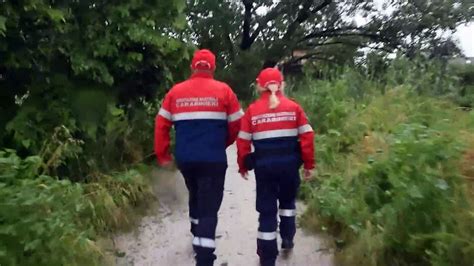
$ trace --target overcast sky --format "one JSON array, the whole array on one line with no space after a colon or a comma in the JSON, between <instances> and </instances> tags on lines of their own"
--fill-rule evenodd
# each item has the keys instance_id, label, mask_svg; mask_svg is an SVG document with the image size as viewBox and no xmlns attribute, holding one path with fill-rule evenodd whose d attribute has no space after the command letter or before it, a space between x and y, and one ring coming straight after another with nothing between
<instances>
[{"instance_id":1,"label":"overcast sky","mask_svg":"<svg viewBox=\"0 0 474 266\"><path fill-rule=\"evenodd\" d=\"M466 56L470 57L474 57L474 22L471 22L471 23L467 25L459 26L455 35L459 42L459 44Z\"/></svg>"},{"instance_id":2,"label":"overcast sky","mask_svg":"<svg viewBox=\"0 0 474 266\"><path fill-rule=\"evenodd\" d=\"M467 57L474 57L474 21L470 21L472 22L466 25L462 25L458 27L456 33L454 34L456 39L457 39L459 46ZM387 0L375 0L375 3L376 7L377 7L385 12L390 12L394 10L390 6L386 7L383 7L383 3L387 3Z\"/></svg>"}]
</instances>

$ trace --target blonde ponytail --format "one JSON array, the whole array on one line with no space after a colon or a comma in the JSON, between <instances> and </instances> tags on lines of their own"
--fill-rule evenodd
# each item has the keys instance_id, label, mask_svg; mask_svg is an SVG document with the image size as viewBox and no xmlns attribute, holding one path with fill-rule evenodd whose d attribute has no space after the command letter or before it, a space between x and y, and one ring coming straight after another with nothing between
<instances>
[{"instance_id":1,"label":"blonde ponytail","mask_svg":"<svg viewBox=\"0 0 474 266\"><path fill-rule=\"evenodd\" d=\"M279 89L279 84L269 84L267 87L269 91L270 89L271 95L269 101L269 107L270 109L274 109L278 107L280 103L280 101L277 96L276 93Z\"/></svg>"}]
</instances>

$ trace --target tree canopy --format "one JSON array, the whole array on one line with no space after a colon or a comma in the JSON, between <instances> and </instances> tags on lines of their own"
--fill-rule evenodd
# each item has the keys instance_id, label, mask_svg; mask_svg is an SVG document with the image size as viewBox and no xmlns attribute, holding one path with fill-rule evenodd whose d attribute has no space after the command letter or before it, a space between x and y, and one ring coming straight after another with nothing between
<instances>
[{"instance_id":1,"label":"tree canopy","mask_svg":"<svg viewBox=\"0 0 474 266\"><path fill-rule=\"evenodd\" d=\"M397 51L428 50L433 51L435 47L442 46L446 43L451 44L449 39L442 32L453 31L458 25L472 20L474 11L470 0L405 1L398 0L378 1L345 0L341 1L325 0L301 0L283 1L261 0L222 1L216 0L202 1L190 0L188 13L191 23L192 31L201 45L210 46L221 53L226 63L233 60L239 52L248 50L263 51L264 60L278 60L289 55L292 50L299 49L310 51L304 57L325 60L329 60L343 49L366 47L392 52ZM336 46L339 48L330 52L329 46ZM457 49L449 49L449 53L456 53Z\"/></svg>"},{"instance_id":2,"label":"tree canopy","mask_svg":"<svg viewBox=\"0 0 474 266\"><path fill-rule=\"evenodd\" d=\"M108 104L128 105L141 98L152 99L163 95L173 82L184 79L189 72L189 61L192 49L199 47L209 48L218 55L218 77L229 83L243 99L250 97L252 92L248 88L260 68L280 63L290 65L306 59L341 64L352 63L362 47L367 47L383 53L400 52L410 55L423 51L432 56L446 56L460 51L445 33L454 30L457 25L472 20L474 10L470 0L452 0L412 1L390 0L383 1L333 0L151 0L114 1L96 0L77 1L69 0L23 0L19 1L0 1L0 65L1 127L7 126L7 130L0 133L19 139L40 137L36 124L49 125L66 124L69 128L82 127L75 122L85 123L86 112L102 114ZM96 134L96 127L87 130L89 135ZM76 106L88 106L87 111ZM303 51L296 55L292 51ZM50 109L47 113L40 111Z\"/></svg>"},{"instance_id":3,"label":"tree canopy","mask_svg":"<svg viewBox=\"0 0 474 266\"><path fill-rule=\"evenodd\" d=\"M167 88L172 83L185 77L191 46L182 41L179 33L186 27L185 0L149 0L118 1L68 1L26 0L24 1L0 1L0 114L0 127L8 129L0 133L0 140L7 141L1 136L8 135L30 149L39 150L24 140L45 138L58 125L65 125L72 130L81 128L91 136L97 135L98 121L103 117L108 105L119 103L125 105L144 97L150 100L155 98L159 88Z\"/></svg>"}]
</instances>

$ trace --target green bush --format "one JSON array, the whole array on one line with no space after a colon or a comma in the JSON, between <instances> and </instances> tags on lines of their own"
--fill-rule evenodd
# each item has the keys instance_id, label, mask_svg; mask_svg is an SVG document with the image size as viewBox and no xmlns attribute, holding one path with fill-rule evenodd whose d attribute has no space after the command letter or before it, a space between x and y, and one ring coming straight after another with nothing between
<instances>
[{"instance_id":1,"label":"green bush","mask_svg":"<svg viewBox=\"0 0 474 266\"><path fill-rule=\"evenodd\" d=\"M0 265L96 265L100 264L103 254L96 242L97 238L100 234L131 222L129 217L130 209L145 198L150 198L152 194L145 180L138 171L130 171L110 176L101 175L99 179L87 184L81 183L73 183L68 180L60 180L47 175L41 174L43 162L39 156L33 156L22 159L17 156L13 150L0 151Z\"/></svg>"},{"instance_id":2,"label":"green bush","mask_svg":"<svg viewBox=\"0 0 474 266\"><path fill-rule=\"evenodd\" d=\"M59 2L39 0L18 3L1 1L0 6L0 148L0 265L85 265L98 264L102 255L96 241L97 236L133 222L130 210L145 198L151 198L150 187L140 171L130 170L150 160L153 148L153 125L159 106L159 99L173 83L185 77L188 72L192 45L182 40L182 32L186 26L185 0L144 1L124 1L110 5L104 2L84 1Z\"/></svg>"},{"instance_id":3,"label":"green bush","mask_svg":"<svg viewBox=\"0 0 474 266\"><path fill-rule=\"evenodd\" d=\"M461 152L460 145L454 139L439 132L418 124L405 124L400 126L391 138L390 150L387 159L371 161L364 166L359 174L347 179L333 178L323 183L316 192L312 207L320 213L321 218L347 227L354 239L343 253L348 264L352 265L421 264L454 265L467 265L474 260L474 217L467 215L473 209L466 197L464 185L459 173L458 163Z\"/></svg>"},{"instance_id":4,"label":"green bush","mask_svg":"<svg viewBox=\"0 0 474 266\"><path fill-rule=\"evenodd\" d=\"M347 84L345 80L337 80L332 83L325 81L316 81L306 85L308 89L304 89L305 95L299 99L300 104L306 107L305 111L318 132L326 133L331 129L337 130L342 127L343 122L353 107L353 101L349 98L347 98Z\"/></svg>"},{"instance_id":5,"label":"green bush","mask_svg":"<svg viewBox=\"0 0 474 266\"><path fill-rule=\"evenodd\" d=\"M318 179L302 185L300 196L309 203L309 208L303 219L304 224L314 229L329 231L335 238L337 263L343 265L472 265L474 258L474 196L465 175L469 174L469 156L474 148L474 112L459 107L449 101L451 92L459 92L461 87L450 79L440 80L435 66L415 70L410 62L401 60L388 65L385 74L377 75L377 79L361 80L357 71L343 70L324 80L312 81L308 79L295 90L294 95L303 106L318 132L316 139L316 156L318 163ZM438 91L442 84L450 84L447 91ZM352 88L364 87L364 93L355 93Z\"/></svg>"}]
</instances>

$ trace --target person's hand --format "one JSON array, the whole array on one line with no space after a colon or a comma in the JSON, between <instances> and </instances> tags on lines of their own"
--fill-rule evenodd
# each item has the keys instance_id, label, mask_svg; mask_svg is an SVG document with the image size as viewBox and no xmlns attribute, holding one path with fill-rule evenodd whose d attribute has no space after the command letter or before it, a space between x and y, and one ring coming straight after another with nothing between
<instances>
[{"instance_id":1,"label":"person's hand","mask_svg":"<svg viewBox=\"0 0 474 266\"><path fill-rule=\"evenodd\" d=\"M241 176L244 180L248 180L248 171L244 170L245 171L241 171L239 172Z\"/></svg>"},{"instance_id":2,"label":"person's hand","mask_svg":"<svg viewBox=\"0 0 474 266\"><path fill-rule=\"evenodd\" d=\"M310 181L313 177L315 173L315 170L313 169L304 169L304 175L303 177L305 181Z\"/></svg>"},{"instance_id":3,"label":"person's hand","mask_svg":"<svg viewBox=\"0 0 474 266\"><path fill-rule=\"evenodd\" d=\"M166 170L170 171L174 169L174 162L171 160L164 162L160 164L161 167Z\"/></svg>"}]
</instances>

